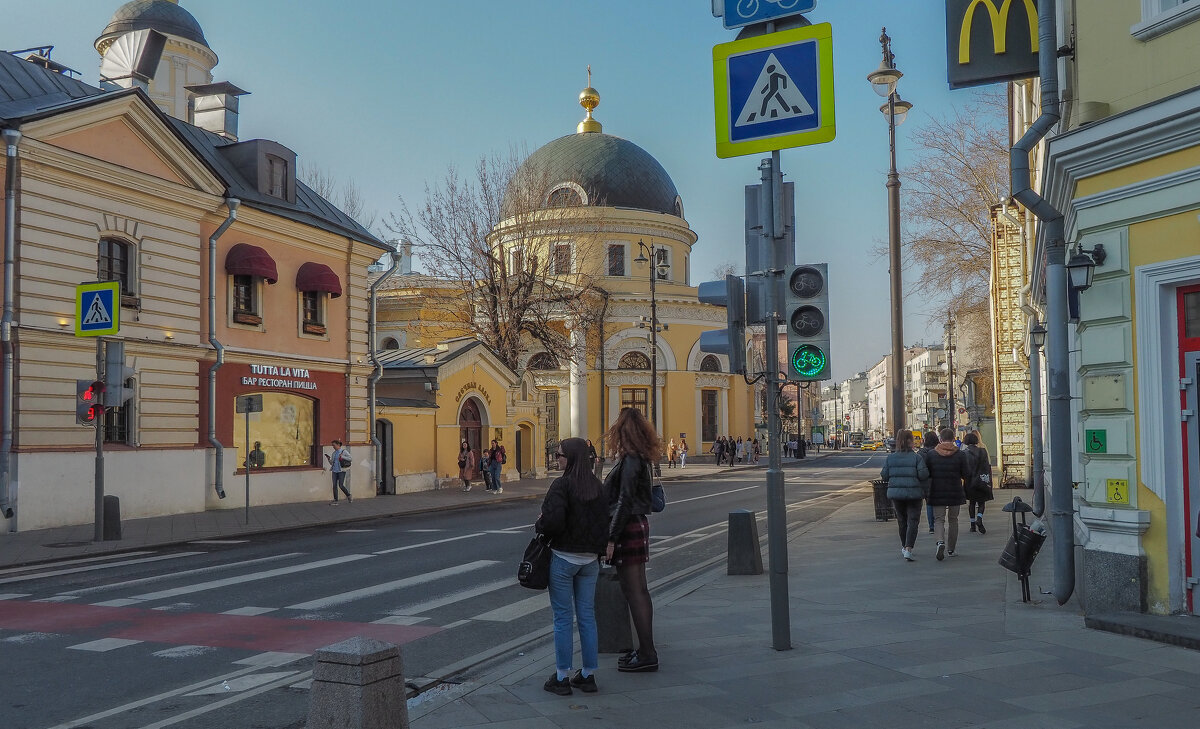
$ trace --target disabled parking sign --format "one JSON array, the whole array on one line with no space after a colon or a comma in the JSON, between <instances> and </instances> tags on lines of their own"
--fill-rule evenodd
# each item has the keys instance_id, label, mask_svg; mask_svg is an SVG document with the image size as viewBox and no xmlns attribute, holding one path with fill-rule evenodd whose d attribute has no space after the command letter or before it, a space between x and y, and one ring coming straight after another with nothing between
<instances>
[{"instance_id":1,"label":"disabled parking sign","mask_svg":"<svg viewBox=\"0 0 1200 729\"><path fill-rule=\"evenodd\" d=\"M825 23L745 39L715 46L713 50L714 88L717 156L723 158L833 141L835 134L831 24Z\"/></svg>"}]
</instances>

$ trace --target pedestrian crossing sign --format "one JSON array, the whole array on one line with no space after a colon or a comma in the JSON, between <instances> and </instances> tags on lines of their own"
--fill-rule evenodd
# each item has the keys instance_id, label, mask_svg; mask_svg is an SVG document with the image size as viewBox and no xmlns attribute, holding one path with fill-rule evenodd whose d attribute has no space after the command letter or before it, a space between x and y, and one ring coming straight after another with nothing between
<instances>
[{"instance_id":1,"label":"pedestrian crossing sign","mask_svg":"<svg viewBox=\"0 0 1200 729\"><path fill-rule=\"evenodd\" d=\"M120 300L120 281L107 281L80 284L76 286L75 336L97 336L116 335L119 330Z\"/></svg>"},{"instance_id":2,"label":"pedestrian crossing sign","mask_svg":"<svg viewBox=\"0 0 1200 729\"><path fill-rule=\"evenodd\" d=\"M724 158L833 141L835 133L832 38L831 24L825 23L747 38L713 47L714 89L717 157Z\"/></svg>"}]
</instances>

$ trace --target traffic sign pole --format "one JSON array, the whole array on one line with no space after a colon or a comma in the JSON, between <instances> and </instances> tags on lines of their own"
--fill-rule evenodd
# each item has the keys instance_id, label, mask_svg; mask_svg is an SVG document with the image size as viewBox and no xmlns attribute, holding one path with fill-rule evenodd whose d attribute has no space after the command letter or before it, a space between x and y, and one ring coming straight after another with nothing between
<instances>
[{"instance_id":1,"label":"traffic sign pole","mask_svg":"<svg viewBox=\"0 0 1200 729\"><path fill-rule=\"evenodd\" d=\"M104 497L105 493L104 472L104 420L102 416L95 424L95 454L94 487L95 510L94 523L94 542L101 542L104 538ZM105 341L103 337L96 336L96 381L103 381L105 360Z\"/></svg>"}]
</instances>

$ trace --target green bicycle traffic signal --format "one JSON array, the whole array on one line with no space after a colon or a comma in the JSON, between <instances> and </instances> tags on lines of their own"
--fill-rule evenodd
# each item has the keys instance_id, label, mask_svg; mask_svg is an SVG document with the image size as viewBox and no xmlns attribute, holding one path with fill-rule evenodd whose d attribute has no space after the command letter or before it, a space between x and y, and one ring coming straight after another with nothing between
<instances>
[{"instance_id":1,"label":"green bicycle traffic signal","mask_svg":"<svg viewBox=\"0 0 1200 729\"><path fill-rule=\"evenodd\" d=\"M802 382L831 380L830 367L830 336L829 327L828 264L820 263L789 266L785 269L785 305L784 309L788 344L789 379Z\"/></svg>"}]
</instances>

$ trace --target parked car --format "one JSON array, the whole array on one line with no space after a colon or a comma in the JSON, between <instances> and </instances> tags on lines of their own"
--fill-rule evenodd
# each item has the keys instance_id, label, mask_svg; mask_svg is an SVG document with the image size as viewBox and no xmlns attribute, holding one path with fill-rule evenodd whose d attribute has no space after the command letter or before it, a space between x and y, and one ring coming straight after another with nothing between
<instances>
[{"instance_id":1,"label":"parked car","mask_svg":"<svg viewBox=\"0 0 1200 729\"><path fill-rule=\"evenodd\" d=\"M879 450L882 446L881 442L875 441L864 442L860 447L860 450L867 451L867 450L874 451Z\"/></svg>"},{"instance_id":2,"label":"parked car","mask_svg":"<svg viewBox=\"0 0 1200 729\"><path fill-rule=\"evenodd\" d=\"M895 437L889 437L885 439L884 443L886 451L890 453L895 451Z\"/></svg>"}]
</instances>

